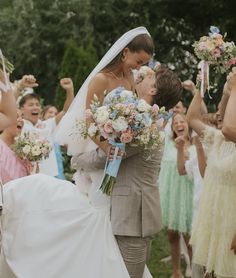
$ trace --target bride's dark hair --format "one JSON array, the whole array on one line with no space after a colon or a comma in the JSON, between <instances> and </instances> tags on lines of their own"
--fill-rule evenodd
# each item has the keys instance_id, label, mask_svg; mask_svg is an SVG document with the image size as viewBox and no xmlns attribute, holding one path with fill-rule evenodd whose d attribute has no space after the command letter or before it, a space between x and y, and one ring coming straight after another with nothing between
<instances>
[{"instance_id":1,"label":"bride's dark hair","mask_svg":"<svg viewBox=\"0 0 236 278\"><path fill-rule=\"evenodd\" d=\"M153 55L154 51L154 46L153 39L147 34L139 34L141 35L137 35L125 48L127 47L132 52L138 52L143 50L144 51L148 54L151 55ZM118 65L122 62L123 53L123 50L101 71L111 71Z\"/></svg>"}]
</instances>

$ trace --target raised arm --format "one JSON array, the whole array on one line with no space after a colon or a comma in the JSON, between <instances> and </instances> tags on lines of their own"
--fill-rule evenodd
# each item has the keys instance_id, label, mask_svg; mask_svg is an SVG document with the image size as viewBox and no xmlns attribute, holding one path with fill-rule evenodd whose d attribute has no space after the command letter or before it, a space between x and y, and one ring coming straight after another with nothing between
<instances>
[{"instance_id":1,"label":"raised arm","mask_svg":"<svg viewBox=\"0 0 236 278\"><path fill-rule=\"evenodd\" d=\"M203 132L205 128L205 124L201 121L201 115L202 117L201 110L202 98L199 90L196 90L196 92L189 107L187 114L187 119L189 124L191 128L193 128L198 135L201 136L203 135Z\"/></svg>"},{"instance_id":2,"label":"raised arm","mask_svg":"<svg viewBox=\"0 0 236 278\"><path fill-rule=\"evenodd\" d=\"M185 164L185 160L184 147L185 141L183 136L180 136L175 139L175 140L177 151L177 168L180 176L181 175L185 175L186 173Z\"/></svg>"},{"instance_id":3,"label":"raised arm","mask_svg":"<svg viewBox=\"0 0 236 278\"><path fill-rule=\"evenodd\" d=\"M236 143L236 111L235 107L236 99L236 67L232 68L232 72L228 75L227 80L227 85L230 92L229 98L227 104L225 111L223 123L222 132L226 138L227 139Z\"/></svg>"},{"instance_id":4,"label":"raised arm","mask_svg":"<svg viewBox=\"0 0 236 278\"><path fill-rule=\"evenodd\" d=\"M16 123L17 114L16 111L16 101L13 93L12 90L7 91L9 92L1 92L0 109L0 129L2 130L9 126L10 125ZM0 81L5 84L5 80L1 70L0 71Z\"/></svg>"},{"instance_id":5,"label":"raised arm","mask_svg":"<svg viewBox=\"0 0 236 278\"><path fill-rule=\"evenodd\" d=\"M194 97L194 96L197 91L195 84L190 80L184 80L186 81L182 82L183 88L186 90L190 91L193 97ZM204 101L202 99L201 106L201 114L203 115L208 113L208 110L206 105Z\"/></svg>"},{"instance_id":6,"label":"raised arm","mask_svg":"<svg viewBox=\"0 0 236 278\"><path fill-rule=\"evenodd\" d=\"M25 75L19 80L15 82L17 82L15 87L13 88L14 94L16 99L21 95L23 90L28 87L29 88L33 88L38 87L38 84L36 78L32 75Z\"/></svg>"},{"instance_id":7,"label":"raised arm","mask_svg":"<svg viewBox=\"0 0 236 278\"><path fill-rule=\"evenodd\" d=\"M60 83L61 87L65 90L66 94L66 99L63 108L63 110L59 112L55 119L56 123L57 124L58 124L67 111L74 98L74 91L73 80L72 82L71 78L62 78L60 81Z\"/></svg>"},{"instance_id":8,"label":"raised arm","mask_svg":"<svg viewBox=\"0 0 236 278\"><path fill-rule=\"evenodd\" d=\"M207 165L206 163L206 159L205 154L201 141L200 141L198 136L194 136L193 139L193 144L195 145L197 154L198 163L199 171L202 177L204 177L205 173L206 165Z\"/></svg>"}]
</instances>

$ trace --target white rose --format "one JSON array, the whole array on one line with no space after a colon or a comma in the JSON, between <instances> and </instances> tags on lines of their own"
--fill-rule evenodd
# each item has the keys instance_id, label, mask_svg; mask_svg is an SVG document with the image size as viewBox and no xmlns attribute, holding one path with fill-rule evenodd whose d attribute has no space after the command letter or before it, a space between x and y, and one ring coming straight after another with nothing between
<instances>
[{"instance_id":1,"label":"white rose","mask_svg":"<svg viewBox=\"0 0 236 278\"><path fill-rule=\"evenodd\" d=\"M132 91L127 90L123 90L120 95L120 96L124 98L133 97L134 95Z\"/></svg>"},{"instance_id":2,"label":"white rose","mask_svg":"<svg viewBox=\"0 0 236 278\"><path fill-rule=\"evenodd\" d=\"M33 156L37 156L41 154L41 151L39 146L34 146L32 149L32 154Z\"/></svg>"},{"instance_id":3,"label":"white rose","mask_svg":"<svg viewBox=\"0 0 236 278\"><path fill-rule=\"evenodd\" d=\"M151 107L145 100L141 99L142 100L139 100L137 107L137 108L140 112L144 112L148 111Z\"/></svg>"},{"instance_id":4,"label":"white rose","mask_svg":"<svg viewBox=\"0 0 236 278\"><path fill-rule=\"evenodd\" d=\"M146 132L145 132L139 136L139 138L140 142L141 142L146 145L150 140L150 133L147 129Z\"/></svg>"},{"instance_id":5,"label":"white rose","mask_svg":"<svg viewBox=\"0 0 236 278\"><path fill-rule=\"evenodd\" d=\"M112 124L114 130L118 132L126 130L128 126L128 124L125 118L123 117L119 117L119 118L113 121Z\"/></svg>"},{"instance_id":6,"label":"white rose","mask_svg":"<svg viewBox=\"0 0 236 278\"><path fill-rule=\"evenodd\" d=\"M24 154L27 154L25 155L29 154L30 150L31 149L29 145L25 145L22 150Z\"/></svg>"},{"instance_id":7,"label":"white rose","mask_svg":"<svg viewBox=\"0 0 236 278\"><path fill-rule=\"evenodd\" d=\"M96 127L95 123L94 123L90 124L90 125L88 129L88 134L90 137L94 137L97 131L97 127Z\"/></svg>"},{"instance_id":8,"label":"white rose","mask_svg":"<svg viewBox=\"0 0 236 278\"><path fill-rule=\"evenodd\" d=\"M104 124L108 121L109 117L109 112L107 108L108 107L103 106L101 107L99 107L96 112L96 119L98 124Z\"/></svg>"}]
</instances>

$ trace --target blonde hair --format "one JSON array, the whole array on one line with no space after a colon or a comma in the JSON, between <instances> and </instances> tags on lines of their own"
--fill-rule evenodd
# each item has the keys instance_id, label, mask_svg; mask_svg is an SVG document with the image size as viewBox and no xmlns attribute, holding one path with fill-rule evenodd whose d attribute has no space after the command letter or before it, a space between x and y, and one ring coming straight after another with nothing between
<instances>
[{"instance_id":1,"label":"blonde hair","mask_svg":"<svg viewBox=\"0 0 236 278\"><path fill-rule=\"evenodd\" d=\"M177 135L173 129L173 125L175 117L179 115L187 122L187 125L188 123L187 120L186 115L182 113L176 113L178 114L174 114L172 118L171 129L173 134L172 138L174 141L177 137ZM191 143L191 138L192 130L189 126L188 124L188 126L188 139Z\"/></svg>"}]
</instances>

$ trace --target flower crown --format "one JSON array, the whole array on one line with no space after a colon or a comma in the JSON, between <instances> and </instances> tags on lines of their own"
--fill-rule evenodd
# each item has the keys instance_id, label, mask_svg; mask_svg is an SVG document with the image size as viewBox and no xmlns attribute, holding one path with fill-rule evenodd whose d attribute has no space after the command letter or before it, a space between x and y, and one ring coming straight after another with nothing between
<instances>
[{"instance_id":1,"label":"flower crown","mask_svg":"<svg viewBox=\"0 0 236 278\"><path fill-rule=\"evenodd\" d=\"M141 68L134 73L135 83L138 84L143 81L146 76L149 75L154 75L155 73L155 71L151 68L147 66L142 66Z\"/></svg>"}]
</instances>

